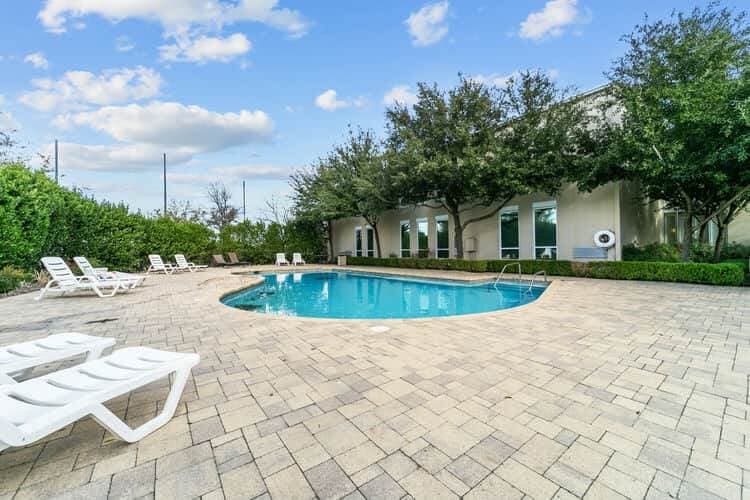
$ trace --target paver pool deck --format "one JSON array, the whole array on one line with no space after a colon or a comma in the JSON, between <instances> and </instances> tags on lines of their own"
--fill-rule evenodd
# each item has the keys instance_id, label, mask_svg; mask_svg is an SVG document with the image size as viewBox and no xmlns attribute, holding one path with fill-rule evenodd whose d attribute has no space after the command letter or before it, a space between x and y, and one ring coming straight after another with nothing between
<instances>
[{"instance_id":1,"label":"paver pool deck","mask_svg":"<svg viewBox=\"0 0 750 500\"><path fill-rule=\"evenodd\" d=\"M0 299L0 346L70 330L116 338L118 347L142 345L202 355L173 421L135 445L117 441L91 419L80 421L31 446L6 450L0 454L0 498L256 498L538 498L750 498L750 407L747 388L750 371L750 289L603 280L557 279L537 302L520 308L472 316L408 320L328 320L268 316L226 307L217 301L222 294L257 282L256 276L231 274L238 269L212 269L200 273L149 277L141 289L105 300L86 295L34 301L35 293ZM155 415L167 389L163 383L112 401L108 406L133 425ZM461 277L465 274L421 271L418 275Z\"/></svg>"}]
</instances>

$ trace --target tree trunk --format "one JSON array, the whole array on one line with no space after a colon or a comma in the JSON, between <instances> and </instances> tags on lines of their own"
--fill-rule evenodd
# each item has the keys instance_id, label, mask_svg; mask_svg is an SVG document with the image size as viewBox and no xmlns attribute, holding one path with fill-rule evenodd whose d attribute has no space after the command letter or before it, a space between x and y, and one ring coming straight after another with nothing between
<instances>
[{"instance_id":1,"label":"tree trunk","mask_svg":"<svg viewBox=\"0 0 750 500\"><path fill-rule=\"evenodd\" d=\"M725 230L725 226L722 222L720 216L717 220L717 230L716 241L714 242L713 261L717 263L720 261L723 244L724 234Z\"/></svg>"},{"instance_id":2,"label":"tree trunk","mask_svg":"<svg viewBox=\"0 0 750 500\"><path fill-rule=\"evenodd\" d=\"M380 258L382 256L380 239L378 225L376 224L371 224L371 225L373 229L376 246L376 253L377 251L376 257Z\"/></svg>"},{"instance_id":3,"label":"tree trunk","mask_svg":"<svg viewBox=\"0 0 750 500\"><path fill-rule=\"evenodd\" d=\"M328 247L328 251L329 263L335 262L334 250L333 241L333 232L332 221L328 220L326 224L327 226Z\"/></svg>"},{"instance_id":4,"label":"tree trunk","mask_svg":"<svg viewBox=\"0 0 750 500\"><path fill-rule=\"evenodd\" d=\"M451 211L451 216L453 220L454 226L454 236L455 258L459 259L463 259L464 255L463 242L463 234L464 228L461 223L461 219L458 210L454 210L456 211Z\"/></svg>"},{"instance_id":5,"label":"tree trunk","mask_svg":"<svg viewBox=\"0 0 750 500\"><path fill-rule=\"evenodd\" d=\"M693 207L692 200L683 189L681 192L685 203L686 220L685 225L685 233L683 236L681 251L681 260L685 262L689 261L691 248L693 239ZM677 222L679 226L679 217Z\"/></svg>"},{"instance_id":6,"label":"tree trunk","mask_svg":"<svg viewBox=\"0 0 750 500\"><path fill-rule=\"evenodd\" d=\"M681 260L685 262L689 261L693 238L693 217L692 210L687 210L686 212L685 233L683 239L681 251Z\"/></svg>"}]
</instances>

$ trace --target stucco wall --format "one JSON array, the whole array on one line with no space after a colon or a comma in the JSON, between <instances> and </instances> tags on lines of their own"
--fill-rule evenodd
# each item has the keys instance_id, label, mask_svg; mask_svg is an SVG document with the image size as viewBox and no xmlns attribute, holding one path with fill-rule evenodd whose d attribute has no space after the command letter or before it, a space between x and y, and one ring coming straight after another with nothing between
<instances>
[{"instance_id":1,"label":"stucco wall","mask_svg":"<svg viewBox=\"0 0 750 500\"><path fill-rule=\"evenodd\" d=\"M747 245L750 245L750 213L746 210L736 217L736 218L729 226L727 230L728 238L728 242L735 242Z\"/></svg>"},{"instance_id":2,"label":"stucco wall","mask_svg":"<svg viewBox=\"0 0 750 500\"><path fill-rule=\"evenodd\" d=\"M618 212L619 184L608 184L589 193L581 193L572 185L565 188L557 197L557 235L558 259L573 259L573 247L590 247L594 245L593 236L596 231L603 229L619 231L620 218ZM379 225L383 256L400 255L400 220L409 220L411 224L411 249L416 253L417 246L416 221L421 218L428 218L430 252L434 256L437 243L435 217L447 214L445 210L421 206L404 208L384 214ZM464 233L464 239L475 238L477 243L477 252L464 254L466 259L497 259L499 255L499 218L497 214L489 218L469 225ZM515 198L507 206L518 206L520 258L533 259L533 203L554 200L548 195L537 194ZM360 226L364 229L368 224L358 217L334 221L334 248L336 253L347 251L355 252L355 227ZM488 209L475 209L462 214L464 220L485 214ZM449 217L449 231L450 249L454 248L453 222ZM609 259L619 258L619 249L612 249L609 253Z\"/></svg>"}]
</instances>

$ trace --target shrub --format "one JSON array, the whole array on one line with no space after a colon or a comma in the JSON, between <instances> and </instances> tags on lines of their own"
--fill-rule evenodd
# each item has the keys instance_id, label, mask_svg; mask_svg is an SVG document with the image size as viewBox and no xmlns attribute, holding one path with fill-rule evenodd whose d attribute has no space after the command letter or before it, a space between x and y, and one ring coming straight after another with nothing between
<instances>
[{"instance_id":1,"label":"shrub","mask_svg":"<svg viewBox=\"0 0 750 500\"><path fill-rule=\"evenodd\" d=\"M0 293L7 293L16 289L21 284L29 279L30 277L25 271L11 266L6 266L0 270Z\"/></svg>"},{"instance_id":2,"label":"shrub","mask_svg":"<svg viewBox=\"0 0 750 500\"><path fill-rule=\"evenodd\" d=\"M712 264L708 263L599 261L587 262L554 261L546 260L530 260L512 261L504 260L476 261L447 259L443 260L431 259L348 257L347 262L352 265L448 270L457 270L473 272L488 272L499 273L506 264L518 262L524 274L531 274L543 270L550 276L575 276L605 279L659 281L739 286L744 283L746 271L743 265L735 263ZM515 269L505 271L512 275Z\"/></svg>"}]
</instances>

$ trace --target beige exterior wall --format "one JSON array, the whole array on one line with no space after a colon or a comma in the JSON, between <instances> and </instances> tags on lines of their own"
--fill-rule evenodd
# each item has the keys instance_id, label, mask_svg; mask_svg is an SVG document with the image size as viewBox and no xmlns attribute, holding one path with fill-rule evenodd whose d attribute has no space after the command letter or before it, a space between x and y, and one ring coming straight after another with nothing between
<instances>
[{"instance_id":1,"label":"beige exterior wall","mask_svg":"<svg viewBox=\"0 0 750 500\"><path fill-rule=\"evenodd\" d=\"M735 220L730 223L727 229L728 241L731 242L735 242L747 245L750 245L750 212L746 210L736 217Z\"/></svg>"},{"instance_id":2,"label":"beige exterior wall","mask_svg":"<svg viewBox=\"0 0 750 500\"><path fill-rule=\"evenodd\" d=\"M613 230L618 242L608 253L608 260L621 260L623 245L636 244L640 245L665 241L663 207L662 202L650 202L642 200L637 183L611 183L588 193L579 192L574 185L568 186L555 198L542 194L518 197L510 202L504 210L517 207L519 216L519 248L521 260L534 258L533 208L535 203L557 201L557 232L558 260L573 260L573 249L577 247L594 247L593 238L596 231L604 229ZM445 210L420 206L399 209L384 214L379 224L382 256L400 256L400 221L409 221L411 226L411 252L417 252L417 220L427 219L430 256L436 256L436 217L448 215ZM499 213L489 218L469 225L464 232L464 241L473 238L476 242L476 252L465 252L465 259L498 259L500 255ZM363 227L363 246L366 246L366 222L358 217L334 221L334 253L355 252L355 227ZM728 241L750 244L750 212L743 212L728 228ZM476 209L462 214L462 219L467 220L487 213L490 209ZM449 216L449 247L454 257L454 224Z\"/></svg>"},{"instance_id":3,"label":"beige exterior wall","mask_svg":"<svg viewBox=\"0 0 750 500\"><path fill-rule=\"evenodd\" d=\"M518 197L507 204L518 208L519 218L520 259L531 259L534 255L533 218L534 203L557 201L557 236L558 260L572 260L574 247L594 247L593 235L597 230L608 229L620 235L620 184L613 183L599 188L590 193L580 193L573 184L565 188L556 198L542 194ZM411 248L414 253L417 249L417 220L426 218L428 222L430 255L434 257L437 241L435 217L448 214L445 210L419 206L390 211L381 218L379 229L383 256L400 255L400 221L409 220L411 225ZM469 225L464 232L464 241L473 237L476 241L476 252L465 252L466 259L499 259L499 214ZM363 227L363 240L367 223L362 218L350 218L334 221L334 253L355 252L355 227ZM461 215L464 220L485 214L489 209L476 209ZM449 236L452 256L454 246L454 222L449 218ZM621 250L619 244L608 252L608 258L612 260L619 259Z\"/></svg>"}]
</instances>

